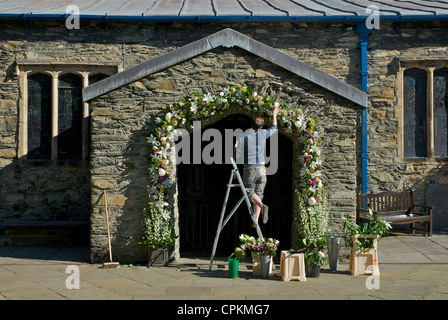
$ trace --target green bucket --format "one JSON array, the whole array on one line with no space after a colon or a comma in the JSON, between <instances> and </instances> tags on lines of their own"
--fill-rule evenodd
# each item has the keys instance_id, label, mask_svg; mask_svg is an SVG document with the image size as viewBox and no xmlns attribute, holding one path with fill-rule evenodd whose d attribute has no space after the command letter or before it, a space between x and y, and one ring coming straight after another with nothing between
<instances>
[{"instance_id":1,"label":"green bucket","mask_svg":"<svg viewBox=\"0 0 448 320\"><path fill-rule=\"evenodd\" d=\"M228 259L229 273L229 277L232 278L238 278L238 274L239 260L233 259Z\"/></svg>"}]
</instances>

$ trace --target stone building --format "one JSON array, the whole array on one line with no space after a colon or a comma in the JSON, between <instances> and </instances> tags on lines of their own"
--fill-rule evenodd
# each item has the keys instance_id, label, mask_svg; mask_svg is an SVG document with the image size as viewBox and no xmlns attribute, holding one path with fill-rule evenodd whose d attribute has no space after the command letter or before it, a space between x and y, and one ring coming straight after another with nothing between
<instances>
[{"instance_id":1,"label":"stone building","mask_svg":"<svg viewBox=\"0 0 448 320\"><path fill-rule=\"evenodd\" d=\"M4 1L0 3L0 245L90 245L92 262L101 262L108 258L104 195L106 189L114 256L119 262L141 262L147 259L146 248L139 244L144 231L143 209L148 203L148 147L146 140L163 108L195 92L214 93L234 84L249 86L261 94L302 109L320 122L324 180L331 209L330 231L341 232L341 213L355 214L357 193L415 189L417 200L434 206L434 230L446 230L448 226L448 172L447 168L448 142L448 2L440 1L274 1L249 0L229 1L139 1L115 0L102 5L102 1L83 1L73 7L40 1ZM210 253L230 169L227 165L197 165L177 166L176 226L180 237L176 242L175 257ZM286 248L294 243L294 220L297 205L294 194L299 169L293 165L298 147L288 132L279 132L280 165L278 173L270 178L266 191L266 200L271 208L271 222L264 227L265 233L279 238ZM248 127L248 113L235 107L232 111L207 123L207 127L221 130ZM248 215L242 210L223 236L223 249L232 247L239 233L249 233Z\"/></svg>"}]
</instances>

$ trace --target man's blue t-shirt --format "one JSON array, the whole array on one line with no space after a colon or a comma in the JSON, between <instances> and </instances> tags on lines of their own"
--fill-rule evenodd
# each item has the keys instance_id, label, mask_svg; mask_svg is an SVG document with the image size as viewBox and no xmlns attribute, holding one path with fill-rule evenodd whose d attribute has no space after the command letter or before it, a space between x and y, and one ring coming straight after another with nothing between
<instances>
[{"instance_id":1,"label":"man's blue t-shirt","mask_svg":"<svg viewBox=\"0 0 448 320\"><path fill-rule=\"evenodd\" d=\"M244 164L246 168L264 166L265 162L265 156L264 158L266 144L266 140L270 137L277 132L277 126L275 125L267 129L262 129L255 131L253 129L249 129L238 137L237 142L235 153L236 164Z\"/></svg>"}]
</instances>

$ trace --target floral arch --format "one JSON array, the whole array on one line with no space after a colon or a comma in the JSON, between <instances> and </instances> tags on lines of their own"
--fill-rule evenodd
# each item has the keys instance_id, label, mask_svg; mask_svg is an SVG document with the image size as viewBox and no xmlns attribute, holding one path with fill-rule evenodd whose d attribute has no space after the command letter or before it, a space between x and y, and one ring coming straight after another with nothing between
<instances>
[{"instance_id":1,"label":"floral arch","mask_svg":"<svg viewBox=\"0 0 448 320\"><path fill-rule=\"evenodd\" d=\"M239 105L250 114L262 116L272 121L272 109L274 105L280 103L273 99L259 95L249 87L228 86L216 94L200 94L193 92L192 98L184 98L177 103L166 106L161 117L156 118L157 125L147 139L150 150L150 164L149 168L150 182L148 187L149 207L145 210L145 222L147 227L142 243L155 248L172 245L176 237L174 230L174 197L176 190L176 180L173 173L176 164L175 153L175 136L178 129L192 129L192 122L200 120L205 122L216 115L225 115L232 105ZM320 142L317 121L309 115L305 115L301 109L280 104L281 108L278 118L278 126L291 134L299 141L301 156L294 160L300 168L300 183L297 192L301 221L299 227L299 237L305 245L315 241L326 232L325 218L320 216L325 200L325 191L321 180L322 172L322 163L320 157Z\"/></svg>"}]
</instances>

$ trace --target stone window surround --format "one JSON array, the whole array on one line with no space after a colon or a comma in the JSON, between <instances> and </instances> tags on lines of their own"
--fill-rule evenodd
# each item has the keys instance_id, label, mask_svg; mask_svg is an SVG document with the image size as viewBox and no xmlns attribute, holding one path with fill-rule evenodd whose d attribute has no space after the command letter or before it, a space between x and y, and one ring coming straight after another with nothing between
<instances>
[{"instance_id":1,"label":"stone window surround","mask_svg":"<svg viewBox=\"0 0 448 320\"><path fill-rule=\"evenodd\" d=\"M403 57L398 59L399 65L397 76L397 92L398 102L397 106L398 126L398 161L402 163L416 162L417 163L433 163L447 160L447 157L434 157L434 120L433 116L434 100L433 98L434 94L433 85L434 87L434 71L443 68L448 68L448 61L447 57L436 57L430 58L426 57L416 58ZM405 71L413 68L417 68L427 72L427 116L426 120L427 130L426 134L427 144L427 157L404 157L404 89L403 84Z\"/></svg>"},{"instance_id":2,"label":"stone window surround","mask_svg":"<svg viewBox=\"0 0 448 320\"><path fill-rule=\"evenodd\" d=\"M71 61L69 62L47 62L25 61L17 61L16 68L16 72L19 77L19 122L18 145L18 159L25 159L28 152L28 114L27 110L28 102L28 75L39 73L43 73L52 77L52 126L51 161L57 161L58 112L58 80L60 75L71 73L82 77L82 84L83 88L89 85L88 80L90 75L101 73L111 75L123 71L120 62L101 61L97 62L81 63ZM82 126L82 160L88 159L89 123L89 103L83 101L82 106L83 119Z\"/></svg>"}]
</instances>

